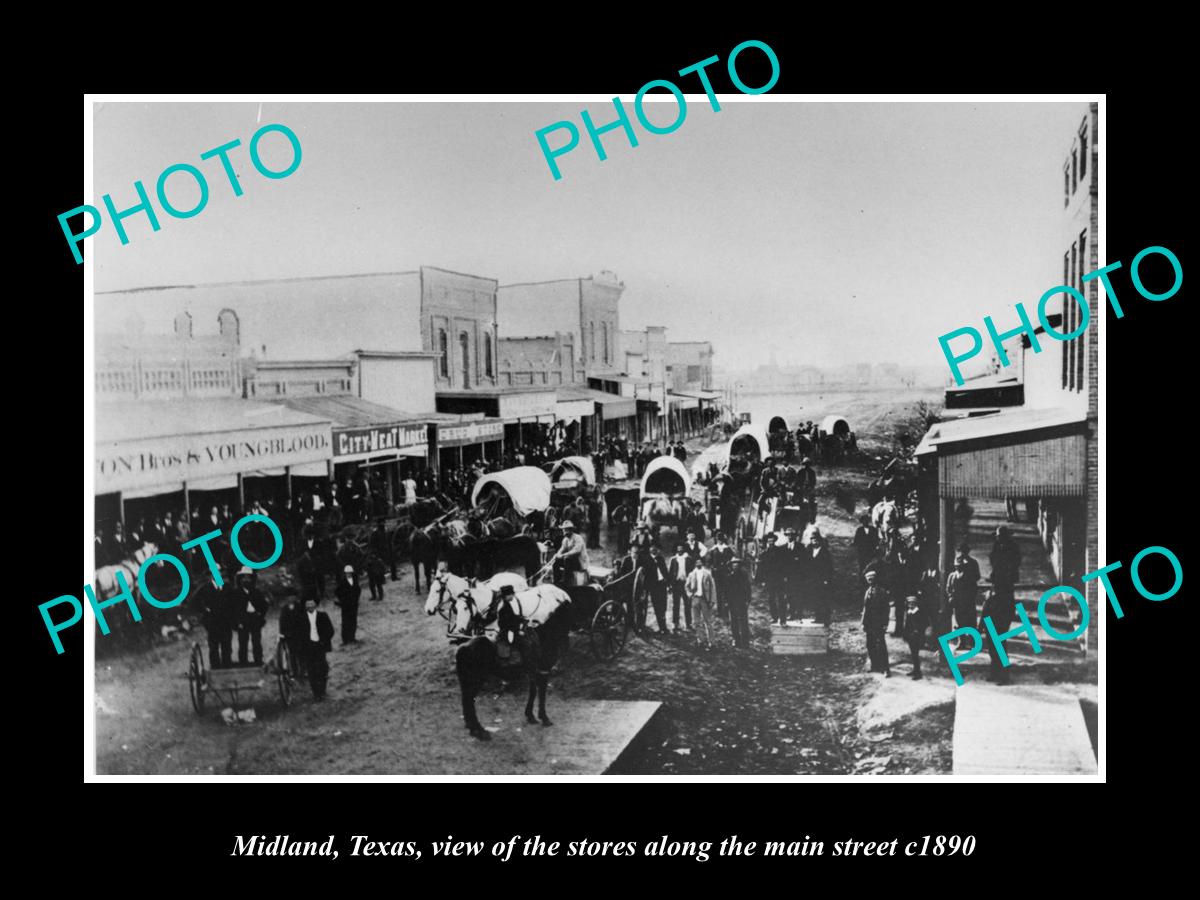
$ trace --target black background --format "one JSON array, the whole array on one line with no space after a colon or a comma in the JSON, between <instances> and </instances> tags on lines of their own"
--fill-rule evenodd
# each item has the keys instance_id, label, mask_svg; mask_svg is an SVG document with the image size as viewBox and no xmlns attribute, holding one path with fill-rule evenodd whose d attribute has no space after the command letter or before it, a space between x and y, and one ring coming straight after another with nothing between
<instances>
[{"instance_id":1,"label":"black background","mask_svg":"<svg viewBox=\"0 0 1200 900\"><path fill-rule=\"evenodd\" d=\"M8 770L33 792L21 812L26 839L49 854L73 844L86 861L114 874L127 863L202 874L243 890L256 882L353 883L363 875L398 876L396 890L415 868L457 891L483 866L537 889L624 891L633 873L659 878L664 888L700 877L713 889L738 870L802 890L810 874L848 879L833 888L933 886L937 877L956 876L947 886L968 891L1010 871L1012 889L1028 889L1021 871L1045 867L1059 879L1100 864L1109 841L1131 850L1169 836L1156 811L1189 784L1191 765L1183 737L1191 722L1188 671L1195 634L1184 619L1188 588L1157 605L1136 596L1128 580L1128 562L1145 545L1170 547L1189 571L1181 517L1191 495L1192 337L1184 319L1186 287L1170 300L1155 304L1138 297L1128 279L1129 260L1146 245L1171 247L1187 270L1182 224L1193 203L1178 102L1160 85L1108 93L1102 153L1107 165L1107 260L1125 262L1113 279L1127 315L1107 318L1107 555L1127 566L1113 578L1127 615L1119 622L1107 610L1106 785L897 784L865 778L855 783L729 784L706 783L540 784L497 778L485 783L376 785L179 784L84 786L80 736L82 659L81 629L65 637L67 653L55 656L36 604L81 589L72 516L82 492L77 438L82 352L74 315L82 311L82 277L54 217L82 203L79 147L84 97L68 90L42 95L28 113L38 133L13 180L29 193L10 245L23 251L9 257L24 276L9 341L27 352L27 381L10 438L10 476L29 522L10 538L10 583L19 589L21 661L5 668L9 743L19 762ZM709 70L717 93L732 92L723 64L732 46L749 37L767 41L777 53L783 74L771 93L826 91L1104 91L1108 77L1065 77L1053 67L974 82L958 68L921 79L904 66L864 66L870 54L834 35L756 28L666 39L630 26L612 34L599 25L553 40L466 42L403 36L389 53L368 53L331 83L328 62L345 51L286 51L294 78L265 81L273 91L586 92L629 98L643 84L715 54L723 61ZM364 834L387 840L504 839L515 833L555 840L719 840L734 832L743 840L912 840L927 834L974 834L979 844L971 860L838 859L540 860L535 864L420 860L347 858L345 835ZM214 81L212 71L98 81L95 90L234 91L257 87L264 51L247 47L245 60ZM343 852L339 861L229 858L233 835L253 833L310 839L338 833ZM997 258L978 281L989 293L1023 260ZM768 73L753 49L739 58L739 71L750 86L764 83ZM831 42L845 54L818 66L813 47ZM689 93L699 89L692 76L676 80ZM568 880L594 869L603 881ZM920 881L891 880L908 871L925 875ZM526 881L542 873L555 881Z\"/></svg>"}]
</instances>

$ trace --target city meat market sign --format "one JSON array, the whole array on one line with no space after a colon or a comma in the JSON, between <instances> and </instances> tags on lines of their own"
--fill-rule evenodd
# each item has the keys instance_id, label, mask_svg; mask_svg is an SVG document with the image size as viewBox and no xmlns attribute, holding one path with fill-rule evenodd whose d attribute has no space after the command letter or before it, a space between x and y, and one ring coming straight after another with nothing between
<instances>
[{"instance_id":1,"label":"city meat market sign","mask_svg":"<svg viewBox=\"0 0 1200 900\"><path fill-rule=\"evenodd\" d=\"M340 457L361 454L370 454L394 451L425 445L427 441L427 426L423 423L416 424L398 424L360 428L337 429L333 430L333 456Z\"/></svg>"},{"instance_id":2,"label":"city meat market sign","mask_svg":"<svg viewBox=\"0 0 1200 900\"><path fill-rule=\"evenodd\" d=\"M329 423L315 423L310 425L283 426L199 434L138 439L113 443L99 443L96 449L96 493L174 485L187 481L328 460L332 452Z\"/></svg>"}]
</instances>

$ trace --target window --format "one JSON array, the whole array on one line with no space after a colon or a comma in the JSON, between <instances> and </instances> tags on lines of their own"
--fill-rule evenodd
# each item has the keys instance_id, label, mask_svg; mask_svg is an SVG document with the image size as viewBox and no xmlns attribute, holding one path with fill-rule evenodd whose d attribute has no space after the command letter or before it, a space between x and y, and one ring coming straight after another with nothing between
<instances>
[{"instance_id":1,"label":"window","mask_svg":"<svg viewBox=\"0 0 1200 900\"><path fill-rule=\"evenodd\" d=\"M1064 208L1069 204L1070 194L1070 171L1069 164L1064 163Z\"/></svg>"},{"instance_id":2,"label":"window","mask_svg":"<svg viewBox=\"0 0 1200 900\"><path fill-rule=\"evenodd\" d=\"M609 327L608 323L602 323L603 351L603 362L608 363L610 359L609 332Z\"/></svg>"},{"instance_id":3,"label":"window","mask_svg":"<svg viewBox=\"0 0 1200 900\"><path fill-rule=\"evenodd\" d=\"M589 344L590 354L589 359L594 362L597 360L596 345L596 327L594 322L589 323L590 335Z\"/></svg>"},{"instance_id":4,"label":"window","mask_svg":"<svg viewBox=\"0 0 1200 900\"><path fill-rule=\"evenodd\" d=\"M1072 189L1072 193L1074 193L1078 186L1077 149L1073 148L1071 156Z\"/></svg>"},{"instance_id":5,"label":"window","mask_svg":"<svg viewBox=\"0 0 1200 900\"><path fill-rule=\"evenodd\" d=\"M440 355L440 359L439 364L441 377L449 379L448 339L447 334L445 329L438 329L438 351Z\"/></svg>"},{"instance_id":6,"label":"window","mask_svg":"<svg viewBox=\"0 0 1200 900\"><path fill-rule=\"evenodd\" d=\"M492 339L491 335L485 335L484 339L485 357L485 372L488 377L495 377Z\"/></svg>"},{"instance_id":7,"label":"window","mask_svg":"<svg viewBox=\"0 0 1200 900\"><path fill-rule=\"evenodd\" d=\"M467 332L461 332L459 337L462 381L462 387L470 387L470 349L469 336Z\"/></svg>"},{"instance_id":8,"label":"window","mask_svg":"<svg viewBox=\"0 0 1200 900\"><path fill-rule=\"evenodd\" d=\"M1062 284L1070 284L1070 253L1062 253ZM1067 344L1062 344L1062 389L1067 391ZM1070 334L1070 330L1067 326L1067 294L1062 295L1062 331L1064 335Z\"/></svg>"},{"instance_id":9,"label":"window","mask_svg":"<svg viewBox=\"0 0 1200 900\"><path fill-rule=\"evenodd\" d=\"M702 376L702 370L701 366L687 365L687 375L686 379L689 383L701 381Z\"/></svg>"},{"instance_id":10,"label":"window","mask_svg":"<svg viewBox=\"0 0 1200 900\"><path fill-rule=\"evenodd\" d=\"M1087 332L1086 331L1076 339L1076 389L1081 392L1084 388L1084 364ZM1079 244L1079 255L1077 272L1079 292L1086 297L1087 293L1083 282L1084 268L1087 267L1085 252L1087 244L1087 234L1086 230L1080 233Z\"/></svg>"},{"instance_id":11,"label":"window","mask_svg":"<svg viewBox=\"0 0 1200 900\"><path fill-rule=\"evenodd\" d=\"M1077 391L1076 376L1076 364L1078 345L1078 340L1070 340L1067 345L1069 349L1068 389ZM1078 304L1068 295L1063 295L1070 318L1066 333L1072 333L1079 324L1080 311ZM1074 285L1076 281L1078 272L1077 263L1077 245L1073 243L1070 252L1071 279L1069 284Z\"/></svg>"},{"instance_id":12,"label":"window","mask_svg":"<svg viewBox=\"0 0 1200 900\"><path fill-rule=\"evenodd\" d=\"M1081 179L1085 176L1087 171L1088 141L1087 133L1088 129L1088 120L1085 118L1079 132L1079 140L1080 144L1079 157L1079 175Z\"/></svg>"}]
</instances>

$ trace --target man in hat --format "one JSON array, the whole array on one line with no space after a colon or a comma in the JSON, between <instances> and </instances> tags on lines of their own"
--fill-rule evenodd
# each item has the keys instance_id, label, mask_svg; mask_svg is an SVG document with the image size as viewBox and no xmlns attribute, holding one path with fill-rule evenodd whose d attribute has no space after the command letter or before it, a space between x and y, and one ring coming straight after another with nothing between
<instances>
[{"instance_id":1,"label":"man in hat","mask_svg":"<svg viewBox=\"0 0 1200 900\"><path fill-rule=\"evenodd\" d=\"M232 594L228 585L217 586L215 574L210 572L210 577L197 592L197 607L201 610L202 622L206 630L209 653L209 665L213 669L230 667L232 661L232 638L235 620Z\"/></svg>"},{"instance_id":2,"label":"man in hat","mask_svg":"<svg viewBox=\"0 0 1200 900\"><path fill-rule=\"evenodd\" d=\"M708 650L712 648L714 641L714 631L712 623L712 605L715 598L715 584L703 556L696 560L694 570L688 575L685 585L686 592L693 605L693 619L699 629L699 633L704 649Z\"/></svg>"},{"instance_id":3,"label":"man in hat","mask_svg":"<svg viewBox=\"0 0 1200 900\"><path fill-rule=\"evenodd\" d=\"M631 549L638 566L646 565L650 556L650 548L656 543L649 526L646 522L640 522L636 527L634 535L631 541Z\"/></svg>"},{"instance_id":4,"label":"man in hat","mask_svg":"<svg viewBox=\"0 0 1200 900\"><path fill-rule=\"evenodd\" d=\"M991 569L991 580L996 603L1013 605L1015 585L1019 578L1021 553L1007 526L1001 526L996 529L995 538L989 558Z\"/></svg>"},{"instance_id":5,"label":"man in hat","mask_svg":"<svg viewBox=\"0 0 1200 900\"><path fill-rule=\"evenodd\" d=\"M860 578L865 571L867 565L875 556L878 549L879 535L872 523L870 515L865 514L860 516L859 525L856 530L852 542L857 556Z\"/></svg>"},{"instance_id":6,"label":"man in hat","mask_svg":"<svg viewBox=\"0 0 1200 900\"><path fill-rule=\"evenodd\" d=\"M749 647L750 635L748 617L748 611L751 600L751 582L749 572L744 568L740 557L732 556L728 562L729 569L724 580L730 626L735 646L744 649ZM720 597L720 587L717 595Z\"/></svg>"},{"instance_id":7,"label":"man in hat","mask_svg":"<svg viewBox=\"0 0 1200 900\"><path fill-rule=\"evenodd\" d=\"M776 622L780 625L785 625L787 618L783 547L776 545L776 535L771 531L762 538L760 546L756 579L766 590L769 611L772 622Z\"/></svg>"},{"instance_id":8,"label":"man in hat","mask_svg":"<svg viewBox=\"0 0 1200 900\"><path fill-rule=\"evenodd\" d=\"M574 521L568 520L562 524L563 536L562 542L552 561L557 565L558 572L568 576L562 580L573 579L575 575L567 575L567 573L588 572L589 561L586 544L582 536L578 534Z\"/></svg>"},{"instance_id":9,"label":"man in hat","mask_svg":"<svg viewBox=\"0 0 1200 900\"><path fill-rule=\"evenodd\" d=\"M793 618L800 618L802 611L802 596L803 582L807 572L808 551L797 539L797 532L795 528L789 527L784 530L785 544L780 549L781 567L786 598L788 615Z\"/></svg>"},{"instance_id":10,"label":"man in hat","mask_svg":"<svg viewBox=\"0 0 1200 900\"><path fill-rule=\"evenodd\" d=\"M343 572L336 589L336 604L341 610L341 637L343 646L359 642L356 635L359 600L361 593L361 588L357 580L355 570L352 565L347 564L343 567Z\"/></svg>"},{"instance_id":11,"label":"man in hat","mask_svg":"<svg viewBox=\"0 0 1200 900\"><path fill-rule=\"evenodd\" d=\"M726 614L726 597L727 587L725 583L730 570L730 563L734 555L734 549L728 544L728 540L724 532L718 532L716 536L716 542L713 547L709 549L706 555L709 567L712 572L717 591L716 612L717 616L723 618Z\"/></svg>"},{"instance_id":12,"label":"man in hat","mask_svg":"<svg viewBox=\"0 0 1200 900\"><path fill-rule=\"evenodd\" d=\"M673 628L677 633L680 628L680 608L681 602L683 607L685 623L688 630L692 630L691 605L688 601L685 588L686 580L692 569L692 559L687 555L685 545L681 543L677 545L675 554L668 562L668 574L672 597L672 608Z\"/></svg>"},{"instance_id":13,"label":"man in hat","mask_svg":"<svg viewBox=\"0 0 1200 900\"><path fill-rule=\"evenodd\" d=\"M666 562L658 545L656 544L651 547L650 563L645 569L651 601L654 610L659 633L664 635L670 633L667 624L666 608L667 604L667 592L670 579Z\"/></svg>"},{"instance_id":14,"label":"man in hat","mask_svg":"<svg viewBox=\"0 0 1200 900\"><path fill-rule=\"evenodd\" d=\"M332 640L334 633L334 627L327 613L318 610L319 600L316 595L310 593L305 600L305 605L302 634L304 639L298 646L301 658L301 665L307 673L314 700L323 701L326 695L326 687L329 669L326 654L332 651Z\"/></svg>"},{"instance_id":15,"label":"man in hat","mask_svg":"<svg viewBox=\"0 0 1200 900\"><path fill-rule=\"evenodd\" d=\"M805 457L801 462L801 467L797 472L795 478L796 491L800 499L801 504L806 508L808 521L815 522L816 518L816 472L811 468L812 462L811 457Z\"/></svg>"},{"instance_id":16,"label":"man in hat","mask_svg":"<svg viewBox=\"0 0 1200 900\"><path fill-rule=\"evenodd\" d=\"M386 530L385 519L379 518L370 539L370 549L390 568L391 578L393 582L397 580L396 559L393 543ZM379 594L382 599L382 584L379 585Z\"/></svg>"},{"instance_id":17,"label":"man in hat","mask_svg":"<svg viewBox=\"0 0 1200 900\"><path fill-rule=\"evenodd\" d=\"M833 568L832 553L818 527L812 525L809 534L809 559L807 563L807 586L810 593L810 602L817 621L827 626L832 622L832 596Z\"/></svg>"},{"instance_id":18,"label":"man in hat","mask_svg":"<svg viewBox=\"0 0 1200 900\"><path fill-rule=\"evenodd\" d=\"M954 615L956 628L973 628L977 625L976 614L976 600L977 580L971 573L969 564L971 557L960 552L955 559L954 569L947 577L945 592ZM970 643L965 635L960 635L956 641L956 648L960 650L969 649Z\"/></svg>"},{"instance_id":19,"label":"man in hat","mask_svg":"<svg viewBox=\"0 0 1200 900\"><path fill-rule=\"evenodd\" d=\"M891 676L886 641L886 632L890 616L889 612L890 600L886 587L880 583L878 572L870 568L865 575L867 586L864 596L863 628L866 635L866 642L871 672L883 672L886 678Z\"/></svg>"},{"instance_id":20,"label":"man in hat","mask_svg":"<svg viewBox=\"0 0 1200 900\"><path fill-rule=\"evenodd\" d=\"M236 584L233 594L233 613L238 636L238 661L240 666L247 663L248 651L252 644L254 665L260 666L263 658L261 633L266 621L268 602L256 584L256 574L248 566L243 566L236 575Z\"/></svg>"},{"instance_id":21,"label":"man in hat","mask_svg":"<svg viewBox=\"0 0 1200 900\"><path fill-rule=\"evenodd\" d=\"M636 517L636 511L631 500L626 496L612 513L612 521L616 528L617 551L618 555L623 555L628 551L632 532Z\"/></svg>"},{"instance_id":22,"label":"man in hat","mask_svg":"<svg viewBox=\"0 0 1200 900\"><path fill-rule=\"evenodd\" d=\"M904 638L909 647L912 666L911 679L922 679L920 664L920 651L923 646L930 616L922 601L920 595L906 597L906 610L904 630Z\"/></svg>"}]
</instances>

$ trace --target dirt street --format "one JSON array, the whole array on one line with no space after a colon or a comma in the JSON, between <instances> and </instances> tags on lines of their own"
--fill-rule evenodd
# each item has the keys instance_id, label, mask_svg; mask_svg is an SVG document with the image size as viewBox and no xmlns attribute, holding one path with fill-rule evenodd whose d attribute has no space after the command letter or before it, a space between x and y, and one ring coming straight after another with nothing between
<instances>
[{"instance_id":1,"label":"dirt street","mask_svg":"<svg viewBox=\"0 0 1200 900\"><path fill-rule=\"evenodd\" d=\"M718 621L719 648L709 654L700 650L691 634L632 637L623 654L607 664L592 657L586 633L575 633L570 652L551 682L549 709L567 698L662 701L661 724L652 746L624 765L623 770L643 774L945 773L950 770L953 686L945 667L926 652L927 680L915 684L908 679L907 648L897 639L888 637L895 673L888 681L864 671L865 647L860 624L861 602L850 542L855 519L833 501L838 490L862 499L876 464L870 455L889 447L894 427L918 398L936 400L936 393L908 396L881 393L855 399L855 425L865 456L850 466L818 471L819 525L833 547L836 601L831 653L822 657L777 657L770 654L765 600L756 595L751 613L752 649L733 650L727 625ZM114 774L404 773L434 757L437 771L455 771L455 759L485 751L487 745L474 745L462 726L452 658L441 619L425 617L407 568L380 604L370 602L364 585L358 644L332 652L328 702L313 704L306 684L298 684L293 707L281 710L271 686L256 706L256 723L226 726L216 710L199 717L191 710L185 674L191 640L163 643L147 651L98 661L96 677L96 726L99 773ZM501 727L518 727L525 696L524 684L516 684L495 705ZM274 608L263 639L269 653L278 632ZM327 601L325 607L337 625L338 611ZM689 447L694 454L708 442L697 439Z\"/></svg>"}]
</instances>

